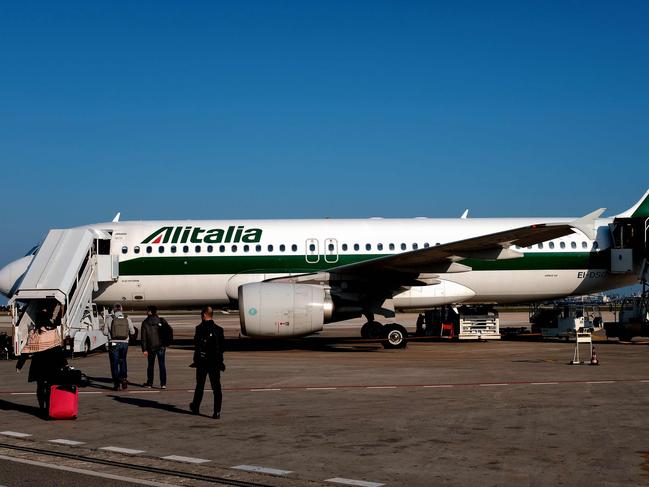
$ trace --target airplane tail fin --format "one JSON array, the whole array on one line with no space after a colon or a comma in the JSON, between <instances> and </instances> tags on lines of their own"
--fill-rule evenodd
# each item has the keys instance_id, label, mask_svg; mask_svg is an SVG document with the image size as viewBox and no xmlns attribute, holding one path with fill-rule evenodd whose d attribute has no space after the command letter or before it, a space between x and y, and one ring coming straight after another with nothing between
<instances>
[{"instance_id":1,"label":"airplane tail fin","mask_svg":"<svg viewBox=\"0 0 649 487\"><path fill-rule=\"evenodd\" d=\"M618 218L626 218L645 217L649 217L649 190L647 190L642 198L633 206L624 212L615 216Z\"/></svg>"}]
</instances>

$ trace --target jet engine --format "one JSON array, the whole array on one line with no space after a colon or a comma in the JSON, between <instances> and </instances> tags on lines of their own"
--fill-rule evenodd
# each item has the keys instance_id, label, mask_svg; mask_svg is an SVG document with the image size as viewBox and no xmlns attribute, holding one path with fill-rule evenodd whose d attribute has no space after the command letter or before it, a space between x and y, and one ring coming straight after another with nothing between
<instances>
[{"instance_id":1,"label":"jet engine","mask_svg":"<svg viewBox=\"0 0 649 487\"><path fill-rule=\"evenodd\" d=\"M324 323L330 321L333 311L333 304L328 289L320 285L265 282L240 285L238 292L241 330L244 335L256 337L293 337L306 335L323 329Z\"/></svg>"}]
</instances>

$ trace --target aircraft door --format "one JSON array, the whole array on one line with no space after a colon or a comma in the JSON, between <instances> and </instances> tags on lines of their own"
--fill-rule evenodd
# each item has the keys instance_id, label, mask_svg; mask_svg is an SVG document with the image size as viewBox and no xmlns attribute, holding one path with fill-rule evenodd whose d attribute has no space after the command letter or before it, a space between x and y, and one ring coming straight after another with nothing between
<instances>
[{"instance_id":1,"label":"aircraft door","mask_svg":"<svg viewBox=\"0 0 649 487\"><path fill-rule=\"evenodd\" d=\"M317 239L310 238L306 240L306 252L305 254L306 262L312 264L318 263L320 259L319 250L319 243Z\"/></svg>"},{"instance_id":2,"label":"aircraft door","mask_svg":"<svg viewBox=\"0 0 649 487\"><path fill-rule=\"evenodd\" d=\"M338 260L338 244L337 239L331 238L327 238L324 243L325 247L325 253L324 258L326 263L336 263Z\"/></svg>"}]
</instances>

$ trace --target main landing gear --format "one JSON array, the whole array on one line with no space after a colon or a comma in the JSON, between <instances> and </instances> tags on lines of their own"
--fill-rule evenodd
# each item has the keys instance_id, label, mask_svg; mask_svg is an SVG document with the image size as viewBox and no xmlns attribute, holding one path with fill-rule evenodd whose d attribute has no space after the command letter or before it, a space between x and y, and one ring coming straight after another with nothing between
<instances>
[{"instance_id":1,"label":"main landing gear","mask_svg":"<svg viewBox=\"0 0 649 487\"><path fill-rule=\"evenodd\" d=\"M373 319L373 316L368 316L368 321L361 328L361 337L368 339L384 339L383 344L384 348L406 348L408 336L407 330L402 325L394 323L383 325Z\"/></svg>"}]
</instances>

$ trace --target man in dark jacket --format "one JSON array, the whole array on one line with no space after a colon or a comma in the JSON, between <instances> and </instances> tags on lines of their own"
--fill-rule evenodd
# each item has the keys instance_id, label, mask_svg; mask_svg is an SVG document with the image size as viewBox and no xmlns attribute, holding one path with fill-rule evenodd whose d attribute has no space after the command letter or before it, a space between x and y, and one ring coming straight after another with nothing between
<instances>
[{"instance_id":1,"label":"man in dark jacket","mask_svg":"<svg viewBox=\"0 0 649 487\"><path fill-rule=\"evenodd\" d=\"M194 354L194 365L196 369L196 386L193 400L189 407L193 414L199 414L206 378L208 374L214 396L214 419L220 419L222 396L220 380L220 372L225 370L223 355L225 342L223 329L214 323L212 307L207 307L202 310L202 321L196 328L194 340L195 349Z\"/></svg>"},{"instance_id":2,"label":"man in dark jacket","mask_svg":"<svg viewBox=\"0 0 649 487\"><path fill-rule=\"evenodd\" d=\"M141 345L144 356L148 359L147 372L147 382L143 385L149 388L153 386L155 358L158 358L161 388L166 390L166 381L167 383L165 360L165 346L161 331L163 327L169 327L168 323L157 315L157 308L154 306L149 306L147 310L147 318L142 322L141 329Z\"/></svg>"}]
</instances>

